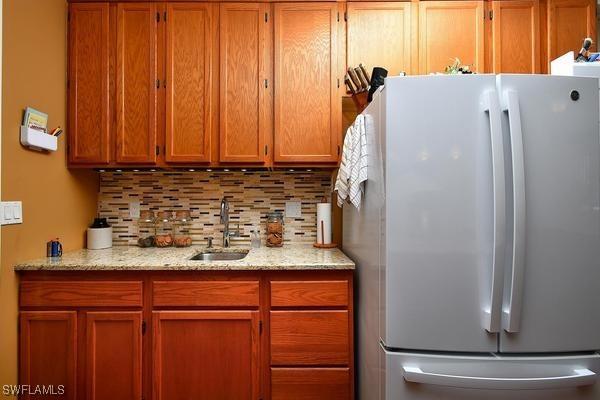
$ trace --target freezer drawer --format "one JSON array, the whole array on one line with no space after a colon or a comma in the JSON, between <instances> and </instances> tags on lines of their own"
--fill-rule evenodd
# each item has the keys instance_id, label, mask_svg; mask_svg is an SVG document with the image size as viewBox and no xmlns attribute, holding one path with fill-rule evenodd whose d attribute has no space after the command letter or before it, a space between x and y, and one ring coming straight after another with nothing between
<instances>
[{"instance_id":1,"label":"freezer drawer","mask_svg":"<svg viewBox=\"0 0 600 400\"><path fill-rule=\"evenodd\" d=\"M448 400L478 400L482 399L501 400L596 400L600 398L600 384L597 376L600 372L600 354L594 354L565 356L527 357L483 355L479 356L457 356L391 352L382 348L386 364L386 399L393 400L443 399Z\"/></svg>"}]
</instances>

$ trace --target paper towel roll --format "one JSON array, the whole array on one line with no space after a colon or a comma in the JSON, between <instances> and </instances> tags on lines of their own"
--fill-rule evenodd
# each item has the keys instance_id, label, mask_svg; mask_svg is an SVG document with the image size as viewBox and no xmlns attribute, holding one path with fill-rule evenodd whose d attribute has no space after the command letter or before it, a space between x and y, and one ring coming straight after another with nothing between
<instances>
[{"instance_id":1,"label":"paper towel roll","mask_svg":"<svg viewBox=\"0 0 600 400\"><path fill-rule=\"evenodd\" d=\"M331 244L332 238L332 227L331 220L332 216L331 211L331 203L317 203L317 243L322 244Z\"/></svg>"}]
</instances>

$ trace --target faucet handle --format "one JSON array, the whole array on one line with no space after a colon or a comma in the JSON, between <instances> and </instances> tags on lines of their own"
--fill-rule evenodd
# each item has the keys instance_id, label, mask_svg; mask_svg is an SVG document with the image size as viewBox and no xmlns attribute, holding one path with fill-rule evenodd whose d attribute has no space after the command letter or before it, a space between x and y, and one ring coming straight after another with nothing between
<instances>
[{"instance_id":1,"label":"faucet handle","mask_svg":"<svg viewBox=\"0 0 600 400\"><path fill-rule=\"evenodd\" d=\"M207 248L212 248L213 246L212 241L213 243L213 237L206 237L207 243Z\"/></svg>"},{"instance_id":2,"label":"faucet handle","mask_svg":"<svg viewBox=\"0 0 600 400\"><path fill-rule=\"evenodd\" d=\"M240 228L240 224L238 221L237 226L237 227L234 234L233 235L234 237L238 237L241 236Z\"/></svg>"}]
</instances>

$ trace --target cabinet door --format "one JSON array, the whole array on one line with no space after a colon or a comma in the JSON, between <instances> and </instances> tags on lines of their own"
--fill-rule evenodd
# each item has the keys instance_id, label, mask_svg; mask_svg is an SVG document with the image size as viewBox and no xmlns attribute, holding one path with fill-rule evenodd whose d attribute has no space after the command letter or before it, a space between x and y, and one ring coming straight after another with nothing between
<instances>
[{"instance_id":1,"label":"cabinet door","mask_svg":"<svg viewBox=\"0 0 600 400\"><path fill-rule=\"evenodd\" d=\"M334 162L338 160L339 143L341 139L341 101L337 87L337 24L338 12L336 3L276 3L274 14L274 65L275 71L274 126L275 162Z\"/></svg>"},{"instance_id":2,"label":"cabinet door","mask_svg":"<svg viewBox=\"0 0 600 400\"><path fill-rule=\"evenodd\" d=\"M154 163L156 159L157 109L156 43L157 29L157 17L155 4L150 3L119 3L117 7L117 78L116 82L117 100L116 160L120 163Z\"/></svg>"},{"instance_id":3,"label":"cabinet door","mask_svg":"<svg viewBox=\"0 0 600 400\"><path fill-rule=\"evenodd\" d=\"M109 7L107 3L71 3L70 8L69 37L69 86L68 91L69 113L68 119L69 161L76 164L105 164L109 162L109 27Z\"/></svg>"},{"instance_id":4,"label":"cabinet door","mask_svg":"<svg viewBox=\"0 0 600 400\"><path fill-rule=\"evenodd\" d=\"M581 47L584 37L590 37L596 42L596 3L592 0L549 0L548 5L548 48L549 62L569 51L574 51L576 55ZM594 44L593 48L597 48Z\"/></svg>"},{"instance_id":5,"label":"cabinet door","mask_svg":"<svg viewBox=\"0 0 600 400\"><path fill-rule=\"evenodd\" d=\"M259 311L160 311L153 313L153 325L154 399L159 400L194 399L215 399L258 400L259 394Z\"/></svg>"},{"instance_id":6,"label":"cabinet door","mask_svg":"<svg viewBox=\"0 0 600 400\"><path fill-rule=\"evenodd\" d=\"M492 2L493 19L492 24L492 39L493 73L540 73L539 22L539 7L538 0L501 0Z\"/></svg>"},{"instance_id":7,"label":"cabinet door","mask_svg":"<svg viewBox=\"0 0 600 400\"><path fill-rule=\"evenodd\" d=\"M272 121L271 102L270 54L271 56L270 23L268 16L270 5L263 3L221 3L220 8L220 162L264 162L266 154L266 141Z\"/></svg>"},{"instance_id":8,"label":"cabinet door","mask_svg":"<svg viewBox=\"0 0 600 400\"><path fill-rule=\"evenodd\" d=\"M484 66L484 20L483 16L484 10L483 1L425 1L419 3L419 73L424 74L435 72L443 72L446 66L452 63L455 58L459 58L463 65L469 65L473 71L483 72Z\"/></svg>"},{"instance_id":9,"label":"cabinet door","mask_svg":"<svg viewBox=\"0 0 600 400\"><path fill-rule=\"evenodd\" d=\"M360 62L371 72L372 68L377 66L387 68L389 75L397 75L401 72L411 73L411 2L353 2L347 4L347 66L357 67Z\"/></svg>"},{"instance_id":10,"label":"cabinet door","mask_svg":"<svg viewBox=\"0 0 600 400\"><path fill-rule=\"evenodd\" d=\"M87 399L92 400L112 399L117 400L136 400L141 398L142 356L141 350L142 346L142 312L86 312L86 381Z\"/></svg>"},{"instance_id":11,"label":"cabinet door","mask_svg":"<svg viewBox=\"0 0 600 400\"><path fill-rule=\"evenodd\" d=\"M211 162L211 138L214 127L213 116L217 112L212 91L218 87L218 73L212 65L217 55L215 51L218 44L216 40L216 21L218 14L218 5L209 3L167 3L166 49L166 161L171 162Z\"/></svg>"},{"instance_id":12,"label":"cabinet door","mask_svg":"<svg viewBox=\"0 0 600 400\"><path fill-rule=\"evenodd\" d=\"M324 399L331 400L347 400L352 398L351 393L351 381L349 368L316 368L271 368L271 400L320 400Z\"/></svg>"},{"instance_id":13,"label":"cabinet door","mask_svg":"<svg viewBox=\"0 0 600 400\"><path fill-rule=\"evenodd\" d=\"M25 385L52 385L54 393L63 394L60 399L76 399L76 340L77 318L75 311L33 311L20 313L20 353L19 368L20 372L19 383ZM26 395L19 398L26 399L34 399L39 396Z\"/></svg>"}]
</instances>

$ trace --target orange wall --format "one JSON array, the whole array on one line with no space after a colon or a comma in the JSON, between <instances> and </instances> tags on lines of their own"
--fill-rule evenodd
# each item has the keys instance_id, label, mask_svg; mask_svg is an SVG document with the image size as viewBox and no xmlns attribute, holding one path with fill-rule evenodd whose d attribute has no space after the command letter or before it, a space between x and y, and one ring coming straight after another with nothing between
<instances>
[{"instance_id":1,"label":"orange wall","mask_svg":"<svg viewBox=\"0 0 600 400\"><path fill-rule=\"evenodd\" d=\"M19 200L23 201L24 221L22 225L4 226L1 231L0 288L0 384L15 383L17 374L17 278L11 269L16 262L45 256L45 242L52 237L59 237L66 251L84 246L84 230L96 212L98 180L95 172L87 171L72 172L66 169L65 144L65 134L59 138L59 150L48 155L24 149L19 143L19 128L24 107L30 106L48 113L50 127L66 125L66 0L3 0L3 51L2 120L1 190L2 200Z\"/></svg>"}]
</instances>

